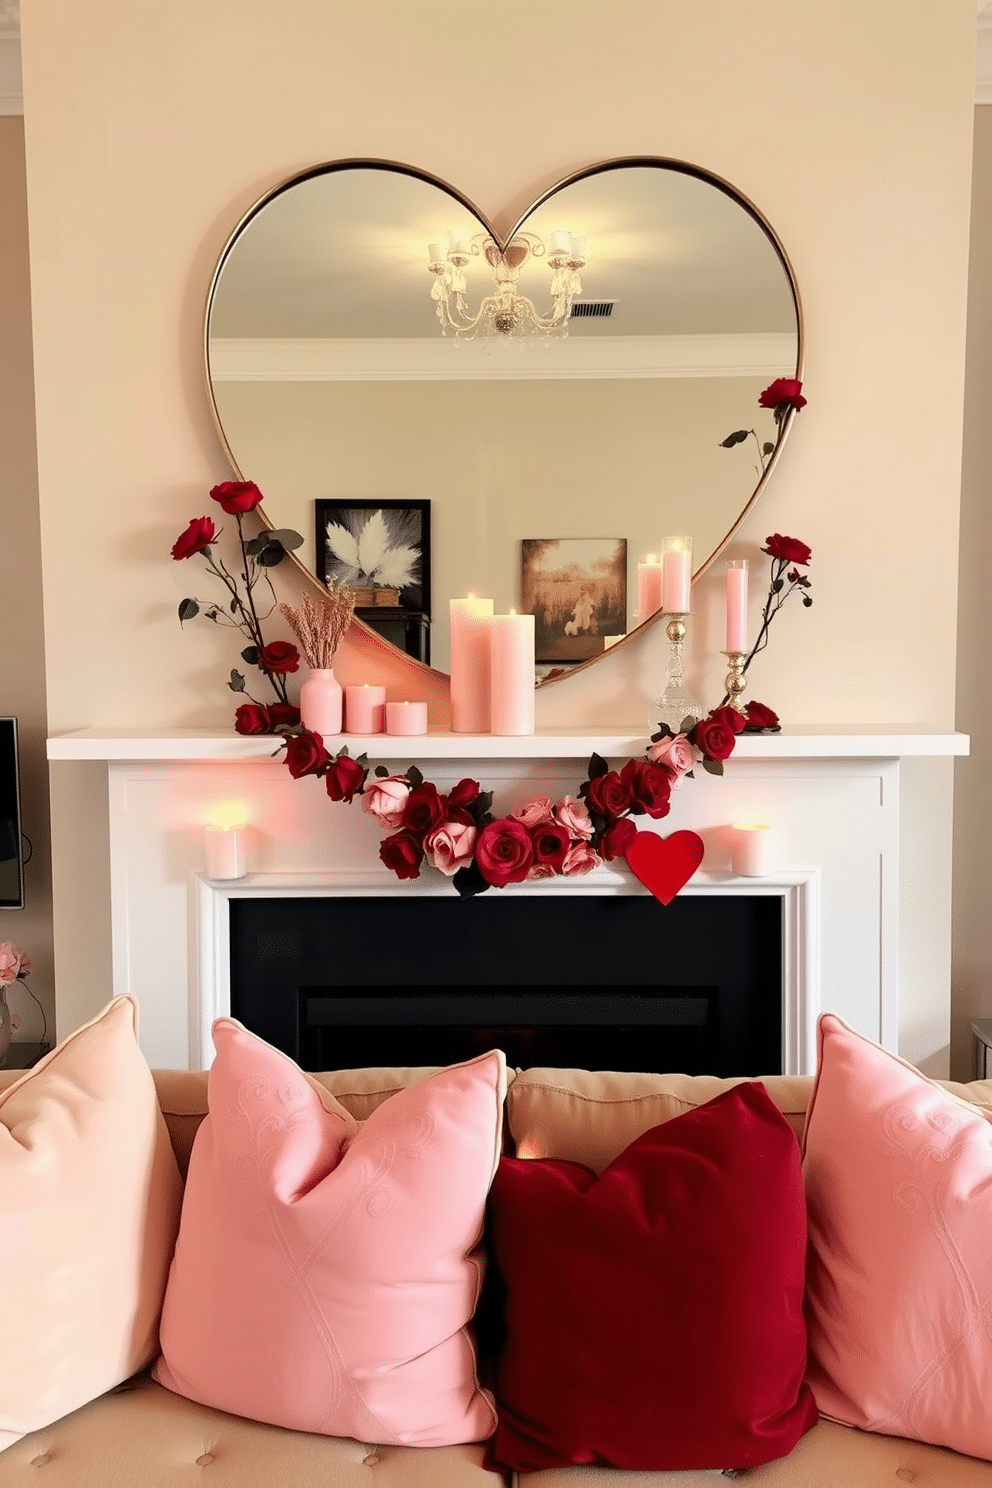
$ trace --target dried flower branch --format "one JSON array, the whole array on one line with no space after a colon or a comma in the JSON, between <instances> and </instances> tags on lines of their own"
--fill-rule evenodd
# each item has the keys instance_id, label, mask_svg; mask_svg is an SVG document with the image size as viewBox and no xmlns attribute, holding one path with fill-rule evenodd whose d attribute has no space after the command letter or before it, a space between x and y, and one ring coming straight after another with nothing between
<instances>
[{"instance_id":1,"label":"dried flower branch","mask_svg":"<svg viewBox=\"0 0 992 1488\"><path fill-rule=\"evenodd\" d=\"M316 600L305 592L298 609L284 602L279 604L279 609L297 637L302 655L312 669L326 669L331 668L340 642L350 625L355 605L354 592L345 585L332 584L328 586L327 593Z\"/></svg>"}]
</instances>

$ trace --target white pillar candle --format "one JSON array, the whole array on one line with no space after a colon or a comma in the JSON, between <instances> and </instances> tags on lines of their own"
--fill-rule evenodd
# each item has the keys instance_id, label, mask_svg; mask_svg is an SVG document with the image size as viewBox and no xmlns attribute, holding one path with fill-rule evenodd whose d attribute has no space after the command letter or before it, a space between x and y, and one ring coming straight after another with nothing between
<instances>
[{"instance_id":1,"label":"white pillar candle","mask_svg":"<svg viewBox=\"0 0 992 1488\"><path fill-rule=\"evenodd\" d=\"M514 736L533 734L535 729L535 623L533 615L519 615L512 611L509 615L494 616L490 622L491 650L491 730L495 735Z\"/></svg>"},{"instance_id":2,"label":"white pillar candle","mask_svg":"<svg viewBox=\"0 0 992 1488\"><path fill-rule=\"evenodd\" d=\"M735 560L729 564L726 573L726 652L746 652L748 648L748 571L746 560Z\"/></svg>"},{"instance_id":3,"label":"white pillar candle","mask_svg":"<svg viewBox=\"0 0 992 1488\"><path fill-rule=\"evenodd\" d=\"M348 686L345 690L345 716L346 728L349 733L368 735L382 733L385 721L385 686L367 684Z\"/></svg>"},{"instance_id":4,"label":"white pillar candle","mask_svg":"<svg viewBox=\"0 0 992 1488\"><path fill-rule=\"evenodd\" d=\"M246 834L242 827L232 827L206 826L205 833L206 874L210 879L227 880L243 877L247 873Z\"/></svg>"},{"instance_id":5,"label":"white pillar candle","mask_svg":"<svg viewBox=\"0 0 992 1488\"><path fill-rule=\"evenodd\" d=\"M461 733L488 733L490 729L490 632L493 614L493 599L470 597L452 599L449 604L450 646L451 731Z\"/></svg>"},{"instance_id":6,"label":"white pillar candle","mask_svg":"<svg viewBox=\"0 0 992 1488\"><path fill-rule=\"evenodd\" d=\"M645 560L637 564L637 619L641 624L662 607L663 595L663 567L653 554L648 554Z\"/></svg>"},{"instance_id":7,"label":"white pillar candle","mask_svg":"<svg viewBox=\"0 0 992 1488\"><path fill-rule=\"evenodd\" d=\"M663 542L662 565L663 573L662 582L663 586L662 607L666 613L686 614L690 612L690 595L692 562L691 539L687 536L666 537Z\"/></svg>"},{"instance_id":8,"label":"white pillar candle","mask_svg":"<svg viewBox=\"0 0 992 1488\"><path fill-rule=\"evenodd\" d=\"M388 735L407 736L425 735L427 731L427 703L423 701L390 701L385 704L386 718L386 731Z\"/></svg>"},{"instance_id":9,"label":"white pillar candle","mask_svg":"<svg viewBox=\"0 0 992 1488\"><path fill-rule=\"evenodd\" d=\"M731 864L734 875L740 877L765 877L773 870L774 834L769 823L738 823L731 826Z\"/></svg>"}]
</instances>

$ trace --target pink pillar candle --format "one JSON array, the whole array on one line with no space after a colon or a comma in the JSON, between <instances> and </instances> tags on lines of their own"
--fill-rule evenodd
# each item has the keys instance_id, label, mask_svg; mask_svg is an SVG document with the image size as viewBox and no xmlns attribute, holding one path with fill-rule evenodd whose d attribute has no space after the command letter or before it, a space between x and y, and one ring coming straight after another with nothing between
<instances>
[{"instance_id":1,"label":"pink pillar candle","mask_svg":"<svg viewBox=\"0 0 992 1488\"><path fill-rule=\"evenodd\" d=\"M471 596L449 600L450 629L450 665L451 731L461 733L488 733L490 728L490 629L494 608L492 600Z\"/></svg>"},{"instance_id":2,"label":"pink pillar candle","mask_svg":"<svg viewBox=\"0 0 992 1488\"><path fill-rule=\"evenodd\" d=\"M729 564L726 573L726 651L742 653L748 650L748 568L745 560L735 560Z\"/></svg>"},{"instance_id":3,"label":"pink pillar candle","mask_svg":"<svg viewBox=\"0 0 992 1488\"><path fill-rule=\"evenodd\" d=\"M491 652L491 730L495 735L516 736L533 734L535 729L535 623L533 615L495 615L490 622Z\"/></svg>"},{"instance_id":4,"label":"pink pillar candle","mask_svg":"<svg viewBox=\"0 0 992 1488\"><path fill-rule=\"evenodd\" d=\"M371 684L348 686L345 690L345 714L346 728L349 733L368 735L381 733L384 727L385 717L385 687Z\"/></svg>"},{"instance_id":5,"label":"pink pillar candle","mask_svg":"<svg viewBox=\"0 0 992 1488\"><path fill-rule=\"evenodd\" d=\"M666 538L663 543L662 568L662 605L666 613L684 614L690 612L690 595L692 563L691 538L683 536Z\"/></svg>"},{"instance_id":6,"label":"pink pillar candle","mask_svg":"<svg viewBox=\"0 0 992 1488\"><path fill-rule=\"evenodd\" d=\"M661 608L663 595L663 571L662 564L656 560L653 554L649 554L646 560L637 564L637 620L642 623Z\"/></svg>"},{"instance_id":7,"label":"pink pillar candle","mask_svg":"<svg viewBox=\"0 0 992 1488\"><path fill-rule=\"evenodd\" d=\"M388 735L407 736L425 735L427 731L427 703L423 701L390 701L385 704L386 722L386 731Z\"/></svg>"}]
</instances>

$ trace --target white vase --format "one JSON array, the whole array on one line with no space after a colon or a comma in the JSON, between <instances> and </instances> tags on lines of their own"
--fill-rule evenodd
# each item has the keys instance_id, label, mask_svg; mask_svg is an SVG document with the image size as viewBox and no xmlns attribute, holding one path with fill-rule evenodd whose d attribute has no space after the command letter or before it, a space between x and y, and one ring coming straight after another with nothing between
<instances>
[{"instance_id":1,"label":"white vase","mask_svg":"<svg viewBox=\"0 0 992 1488\"><path fill-rule=\"evenodd\" d=\"M6 999L6 987L0 987L0 1070L6 1067L11 1038L11 1019L8 1005Z\"/></svg>"},{"instance_id":2,"label":"white vase","mask_svg":"<svg viewBox=\"0 0 992 1488\"><path fill-rule=\"evenodd\" d=\"M332 668L312 668L302 685L300 695L300 707L301 721L304 727L324 738L342 733L342 688L335 676Z\"/></svg>"}]
</instances>

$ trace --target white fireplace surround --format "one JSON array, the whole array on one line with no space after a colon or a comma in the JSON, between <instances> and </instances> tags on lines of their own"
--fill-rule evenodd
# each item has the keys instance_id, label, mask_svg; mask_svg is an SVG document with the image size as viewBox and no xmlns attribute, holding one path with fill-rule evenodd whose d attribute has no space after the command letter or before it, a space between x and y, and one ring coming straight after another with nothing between
<instances>
[{"instance_id":1,"label":"white fireplace surround","mask_svg":"<svg viewBox=\"0 0 992 1488\"><path fill-rule=\"evenodd\" d=\"M229 907L232 897L455 893L448 879L427 869L417 881L399 881L380 864L377 851L382 832L361 806L330 803L320 781L293 781L273 753L277 740L193 730L145 732L86 729L49 740L50 760L105 760L108 772L114 993L133 992L141 1002L141 1045L153 1068L203 1068L211 1062L210 1024L230 1010ZM774 895L783 900L782 1072L808 1074L815 1068L815 1021L826 1007L890 1050L898 1047L899 771L902 758L966 754L967 736L920 730L799 730L740 738L722 779L702 774L679 784L667 819L638 824L665 834L687 826L701 833L707 848L703 864L683 894ZM496 790L494 810L506 811L531 794L574 794L593 750L614 763L642 753L647 741L635 728L595 732L586 728L513 739L433 733L418 739L340 739L351 751L400 771L415 762L443 789L467 775ZM235 881L209 881L204 870L204 827L225 804L241 808L248 826L249 875ZM735 878L730 870L728 827L740 820L768 820L775 830L775 869L761 879ZM491 892L509 894L645 894L626 866L613 864L577 880L547 880Z\"/></svg>"}]
</instances>

